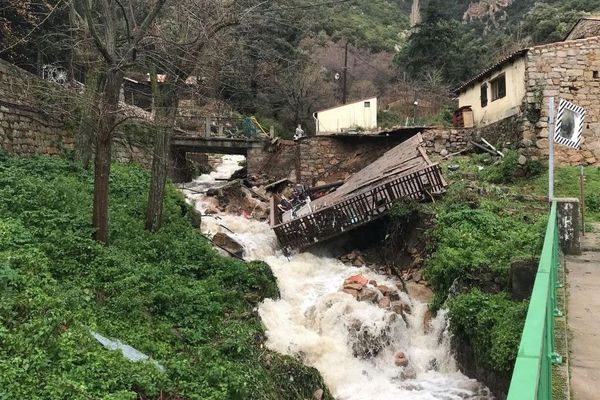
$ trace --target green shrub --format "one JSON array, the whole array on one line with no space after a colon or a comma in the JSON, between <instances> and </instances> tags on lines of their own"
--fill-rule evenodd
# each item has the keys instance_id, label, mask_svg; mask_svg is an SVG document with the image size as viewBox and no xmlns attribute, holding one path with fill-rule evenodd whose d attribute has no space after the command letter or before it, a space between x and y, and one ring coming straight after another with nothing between
<instances>
[{"instance_id":1,"label":"green shrub","mask_svg":"<svg viewBox=\"0 0 600 400\"><path fill-rule=\"evenodd\" d=\"M451 331L459 339L465 341L471 345L478 360L482 360L486 366L494 371L503 372L511 371L515 363L528 306L528 302L515 302L510 300L505 293L493 295L482 293L477 288L468 293L458 296L450 301L448 305Z\"/></svg>"},{"instance_id":2,"label":"green shrub","mask_svg":"<svg viewBox=\"0 0 600 400\"><path fill-rule=\"evenodd\" d=\"M431 233L432 241L431 255L426 261L425 276L433 287L435 294L434 308L441 307L447 296L448 290L457 278L467 276L482 268L490 269L495 275L503 277L502 281L507 281L511 259L532 257L540 251L545 224L545 217L533 215L525 209L504 213L502 203L484 199L479 208L471 208L470 204L448 202L447 199L436 206L436 223Z\"/></svg>"},{"instance_id":3,"label":"green shrub","mask_svg":"<svg viewBox=\"0 0 600 400\"><path fill-rule=\"evenodd\" d=\"M515 151L509 151L499 163L491 166L481 171L481 176L483 180L492 183L509 183L514 182L517 177L517 172L519 168L518 160L520 155Z\"/></svg>"}]
</instances>

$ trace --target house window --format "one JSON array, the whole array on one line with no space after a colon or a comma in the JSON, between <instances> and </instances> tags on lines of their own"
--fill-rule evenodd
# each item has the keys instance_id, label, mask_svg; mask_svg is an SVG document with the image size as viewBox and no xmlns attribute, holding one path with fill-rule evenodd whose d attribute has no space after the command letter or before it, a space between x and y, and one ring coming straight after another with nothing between
<instances>
[{"instance_id":1,"label":"house window","mask_svg":"<svg viewBox=\"0 0 600 400\"><path fill-rule=\"evenodd\" d=\"M366 101L365 103L364 101L364 107L366 108L370 108L371 104L370 101Z\"/></svg>"},{"instance_id":2,"label":"house window","mask_svg":"<svg viewBox=\"0 0 600 400\"><path fill-rule=\"evenodd\" d=\"M481 84L481 107L483 108L487 106L488 102L488 86L487 84L483 84L482 86Z\"/></svg>"},{"instance_id":3,"label":"house window","mask_svg":"<svg viewBox=\"0 0 600 400\"><path fill-rule=\"evenodd\" d=\"M504 74L501 74L490 82L492 95L492 101L502 98L506 96L506 78Z\"/></svg>"}]
</instances>

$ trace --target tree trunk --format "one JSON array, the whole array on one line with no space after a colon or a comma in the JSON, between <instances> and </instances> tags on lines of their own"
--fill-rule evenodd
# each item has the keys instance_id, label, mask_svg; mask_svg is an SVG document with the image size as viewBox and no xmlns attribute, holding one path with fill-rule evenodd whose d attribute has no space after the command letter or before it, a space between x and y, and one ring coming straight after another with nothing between
<instances>
[{"instance_id":1,"label":"tree trunk","mask_svg":"<svg viewBox=\"0 0 600 400\"><path fill-rule=\"evenodd\" d=\"M103 243L107 243L109 238L108 221L108 195L111 161L111 154L112 134L115 127L118 109L118 101L124 74L120 69L111 66L106 73L105 83L100 111L98 130L96 137L95 176L94 184L93 217L92 224L95 229L94 239Z\"/></svg>"},{"instance_id":2,"label":"tree trunk","mask_svg":"<svg viewBox=\"0 0 600 400\"><path fill-rule=\"evenodd\" d=\"M155 233L160 228L162 219L163 203L166 183L170 161L170 144L172 133L174 129L176 116L178 105L178 95L176 85L167 78L167 81L159 86L153 81L153 90L155 102L155 119L157 132L155 137L153 157L151 181L148 200L145 229Z\"/></svg>"}]
</instances>

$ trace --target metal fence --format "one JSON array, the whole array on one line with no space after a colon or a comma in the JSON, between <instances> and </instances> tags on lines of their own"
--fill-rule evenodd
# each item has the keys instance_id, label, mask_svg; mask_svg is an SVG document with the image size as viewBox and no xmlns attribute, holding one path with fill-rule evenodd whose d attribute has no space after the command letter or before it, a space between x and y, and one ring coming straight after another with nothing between
<instances>
[{"instance_id":1,"label":"metal fence","mask_svg":"<svg viewBox=\"0 0 600 400\"><path fill-rule=\"evenodd\" d=\"M552 364L561 363L563 359L555 352L554 335L554 329L555 317L560 316L560 312L557 307L556 290L559 285L558 279L559 253L559 239L557 215L557 203L553 202L550 214L543 248L527 314L518 354L513 373L507 400L552 400Z\"/></svg>"}]
</instances>

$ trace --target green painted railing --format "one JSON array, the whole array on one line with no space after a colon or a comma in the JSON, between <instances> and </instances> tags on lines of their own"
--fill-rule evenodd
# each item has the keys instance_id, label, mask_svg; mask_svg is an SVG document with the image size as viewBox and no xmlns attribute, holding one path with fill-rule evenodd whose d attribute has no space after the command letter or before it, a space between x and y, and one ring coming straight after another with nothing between
<instances>
[{"instance_id":1,"label":"green painted railing","mask_svg":"<svg viewBox=\"0 0 600 400\"><path fill-rule=\"evenodd\" d=\"M557 211L557 204L553 202L551 209L542 252L525 323L508 395L508 400L552 400L552 364L562 362L561 357L555 353L554 338L554 318L561 314L557 307L556 298L556 291L558 284L559 249Z\"/></svg>"}]
</instances>

